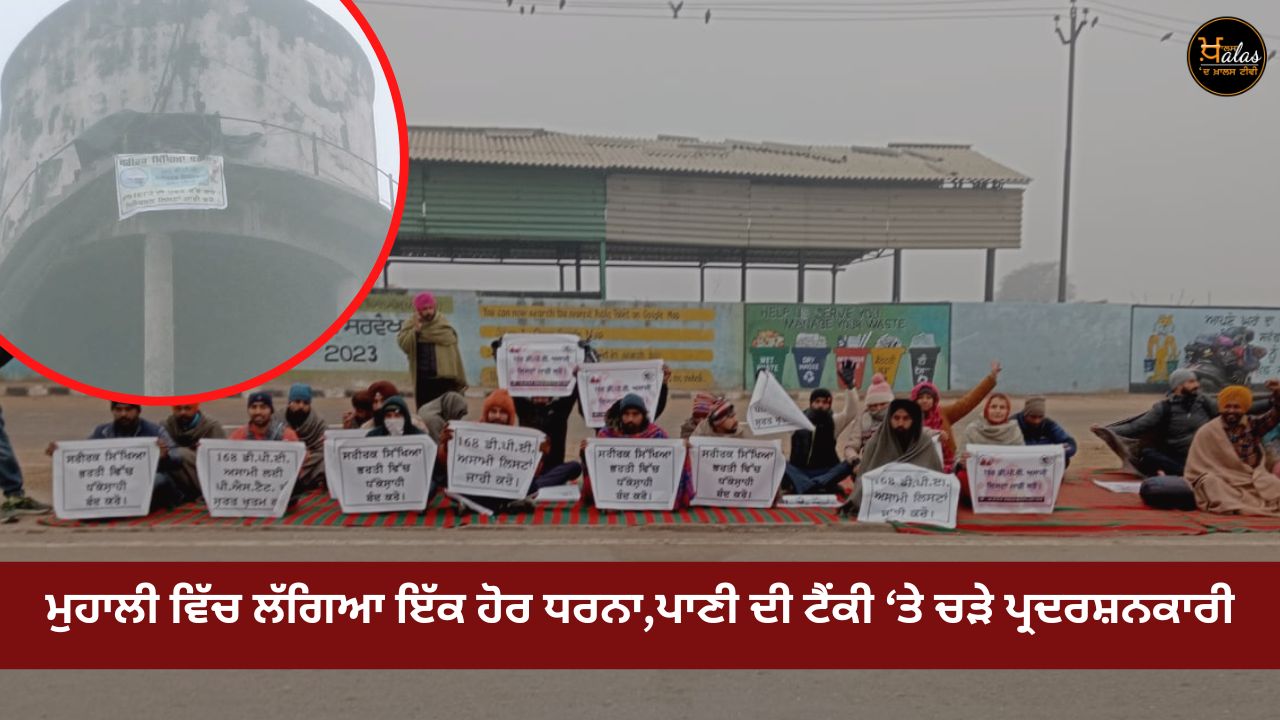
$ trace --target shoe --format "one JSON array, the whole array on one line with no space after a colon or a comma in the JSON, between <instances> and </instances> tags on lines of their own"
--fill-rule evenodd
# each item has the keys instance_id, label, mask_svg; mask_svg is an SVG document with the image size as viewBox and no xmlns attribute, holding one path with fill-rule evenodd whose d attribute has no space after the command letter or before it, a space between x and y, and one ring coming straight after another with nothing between
<instances>
[{"instance_id":1,"label":"shoe","mask_svg":"<svg viewBox=\"0 0 1280 720\"><path fill-rule=\"evenodd\" d=\"M51 506L24 495L6 498L0 511L7 515L41 515L50 513L53 510Z\"/></svg>"},{"instance_id":2,"label":"shoe","mask_svg":"<svg viewBox=\"0 0 1280 720\"><path fill-rule=\"evenodd\" d=\"M525 498L520 500L510 501L499 508L497 512L508 514L514 514L531 513L536 510L536 505L532 498Z\"/></svg>"}]
</instances>

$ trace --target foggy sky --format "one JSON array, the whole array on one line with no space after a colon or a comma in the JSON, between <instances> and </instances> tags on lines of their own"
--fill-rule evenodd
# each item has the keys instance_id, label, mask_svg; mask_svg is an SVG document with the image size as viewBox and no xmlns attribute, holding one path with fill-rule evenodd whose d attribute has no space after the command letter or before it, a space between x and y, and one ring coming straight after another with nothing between
<instances>
[{"instance_id":1,"label":"foggy sky","mask_svg":"<svg viewBox=\"0 0 1280 720\"><path fill-rule=\"evenodd\" d=\"M395 66L411 124L537 127L558 131L646 137L665 134L816 144L881 144L898 141L961 142L1033 178L1025 196L1023 250L998 253L999 274L1031 261L1056 260L1059 246L1068 52L1054 33L1052 18L860 23L687 23L556 17L555 3L545 3L531 16L416 10L360 3ZM1103 27L1108 22L1159 35L1163 30L1122 20L1102 6L1092 6L1104 23L1086 30L1080 41L1077 72L1070 271L1082 299L1161 303L1175 301L1222 304L1275 305L1280 157L1275 130L1280 113L1280 62L1268 68L1258 85L1241 97L1218 98L1197 87L1186 68L1186 35L1210 17L1234 13L1266 33L1280 31L1280 6L1260 0L1214 3L1185 0L1115 0L1122 5L1198 21L1193 25L1165 23L1180 39L1164 43ZM913 251L904 254L904 301L982 299L983 251ZM392 271L393 283L451 288L555 288L555 272L417 267ZM609 297L697 299L696 272L620 271L609 274ZM841 274L839 301L879 301L889 297L891 264L885 259ZM750 276L751 300L793 300L795 272L759 272ZM737 271L708 272L709 300L737 300ZM810 273L808 301L829 300L829 273ZM699 15L715 2L688 0L684 13ZM595 289L595 272L586 272L585 290ZM1060 6L1028 0L1018 6Z\"/></svg>"}]
</instances>

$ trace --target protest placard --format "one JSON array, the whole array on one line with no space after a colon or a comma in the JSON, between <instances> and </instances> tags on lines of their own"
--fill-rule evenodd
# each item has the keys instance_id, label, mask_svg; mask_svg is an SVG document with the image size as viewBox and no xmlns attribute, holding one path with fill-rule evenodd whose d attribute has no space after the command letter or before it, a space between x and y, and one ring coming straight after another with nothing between
<instances>
[{"instance_id":1,"label":"protest placard","mask_svg":"<svg viewBox=\"0 0 1280 720\"><path fill-rule=\"evenodd\" d=\"M138 213L169 210L227 209L227 196L223 157L163 153L159 154L142 154L116 155L116 188L119 220L124 220Z\"/></svg>"},{"instance_id":2,"label":"protest placard","mask_svg":"<svg viewBox=\"0 0 1280 720\"><path fill-rule=\"evenodd\" d=\"M752 432L757 435L785 433L803 429L813 432L814 426L794 402L771 372L762 369L758 374L756 384L748 407L747 420Z\"/></svg>"},{"instance_id":3,"label":"protest placard","mask_svg":"<svg viewBox=\"0 0 1280 720\"><path fill-rule=\"evenodd\" d=\"M998 446L970 445L967 449L969 457L967 466L971 499L975 513L1047 514L1053 512L1065 467L1065 450L1060 446Z\"/></svg>"},{"instance_id":4,"label":"protest placard","mask_svg":"<svg viewBox=\"0 0 1280 720\"><path fill-rule=\"evenodd\" d=\"M701 506L764 508L771 507L785 472L786 460L779 440L753 440L697 436L690 439L690 455L695 493L692 504Z\"/></svg>"},{"instance_id":5,"label":"protest placard","mask_svg":"<svg viewBox=\"0 0 1280 720\"><path fill-rule=\"evenodd\" d=\"M596 507L613 510L673 510L686 456L684 442L678 439L590 439L586 450L587 468Z\"/></svg>"},{"instance_id":6,"label":"protest placard","mask_svg":"<svg viewBox=\"0 0 1280 720\"><path fill-rule=\"evenodd\" d=\"M449 490L451 495L471 495L516 500L527 496L542 455L541 447L545 437L544 433L534 429L488 423L453 421L448 424L454 435L448 444L448 466Z\"/></svg>"},{"instance_id":7,"label":"protest placard","mask_svg":"<svg viewBox=\"0 0 1280 720\"><path fill-rule=\"evenodd\" d=\"M955 528L960 489L956 476L934 472L909 464L893 463L863 475L860 480L863 485L862 503L859 510L858 521L880 523L893 522L916 523Z\"/></svg>"},{"instance_id":8,"label":"protest placard","mask_svg":"<svg viewBox=\"0 0 1280 720\"><path fill-rule=\"evenodd\" d=\"M197 474L209 514L213 517L280 517L284 515L307 450L304 443L243 440L206 439L200 442L196 457Z\"/></svg>"},{"instance_id":9,"label":"protest placard","mask_svg":"<svg viewBox=\"0 0 1280 720\"><path fill-rule=\"evenodd\" d=\"M344 513L351 514L425 510L436 457L437 445L427 434L355 438L339 438L334 441L332 454L326 454L326 477L330 485L337 488L337 497Z\"/></svg>"},{"instance_id":10,"label":"protest placard","mask_svg":"<svg viewBox=\"0 0 1280 720\"><path fill-rule=\"evenodd\" d=\"M663 381L663 362L659 360L595 363L582 365L578 375L578 386L580 402L587 425L593 428L603 427L608 409L616 402L629 393L635 393L643 399L650 418L654 416Z\"/></svg>"},{"instance_id":11,"label":"protest placard","mask_svg":"<svg viewBox=\"0 0 1280 720\"><path fill-rule=\"evenodd\" d=\"M340 428L327 428L325 432L325 438L323 447L326 476L328 476L327 471L335 457L334 443L340 439L365 438L370 430L361 428L350 429ZM330 499L337 500L337 483L330 481L326 483Z\"/></svg>"},{"instance_id":12,"label":"protest placard","mask_svg":"<svg viewBox=\"0 0 1280 720\"><path fill-rule=\"evenodd\" d=\"M500 387L508 390L513 397L564 397L574 393L577 367L583 363L585 356L584 350L579 346L579 336L567 334L505 334L496 356L497 374Z\"/></svg>"},{"instance_id":13,"label":"protest placard","mask_svg":"<svg viewBox=\"0 0 1280 720\"><path fill-rule=\"evenodd\" d=\"M53 503L56 516L62 519L84 519L144 516L149 512L156 471L161 457L157 438L118 439L58 442L53 457Z\"/></svg>"}]
</instances>

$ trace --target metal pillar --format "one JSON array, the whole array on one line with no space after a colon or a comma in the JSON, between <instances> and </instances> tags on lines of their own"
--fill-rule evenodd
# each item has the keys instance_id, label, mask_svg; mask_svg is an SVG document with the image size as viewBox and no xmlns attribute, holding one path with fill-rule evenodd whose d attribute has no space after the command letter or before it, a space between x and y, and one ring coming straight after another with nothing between
<instances>
[{"instance_id":1,"label":"metal pillar","mask_svg":"<svg viewBox=\"0 0 1280 720\"><path fill-rule=\"evenodd\" d=\"M836 289L838 273L838 268L833 264L831 271L831 302L834 306L836 302L836 295L837 297Z\"/></svg>"},{"instance_id":2,"label":"metal pillar","mask_svg":"<svg viewBox=\"0 0 1280 720\"><path fill-rule=\"evenodd\" d=\"M384 265L382 271L382 284L384 289L389 289L389 268L392 262L389 258Z\"/></svg>"},{"instance_id":3,"label":"metal pillar","mask_svg":"<svg viewBox=\"0 0 1280 720\"><path fill-rule=\"evenodd\" d=\"M744 251L742 255L741 265L740 290L740 302L746 303L747 297L747 268L746 255Z\"/></svg>"},{"instance_id":4,"label":"metal pillar","mask_svg":"<svg viewBox=\"0 0 1280 720\"><path fill-rule=\"evenodd\" d=\"M705 274L706 268L705 264L700 264L699 269L699 288L700 292L699 297L699 302L705 302Z\"/></svg>"},{"instance_id":5,"label":"metal pillar","mask_svg":"<svg viewBox=\"0 0 1280 720\"><path fill-rule=\"evenodd\" d=\"M805 276L806 268L805 264L802 262L798 264L798 277L797 300L798 303L803 303L805 299Z\"/></svg>"},{"instance_id":6,"label":"metal pillar","mask_svg":"<svg viewBox=\"0 0 1280 720\"><path fill-rule=\"evenodd\" d=\"M172 236L161 233L147 234L144 241L144 365L143 394L150 396L170 396L176 394L174 341L175 334Z\"/></svg>"},{"instance_id":7,"label":"metal pillar","mask_svg":"<svg viewBox=\"0 0 1280 720\"><path fill-rule=\"evenodd\" d=\"M579 250L575 254L575 290L578 294L582 292L582 274L581 255Z\"/></svg>"},{"instance_id":8,"label":"metal pillar","mask_svg":"<svg viewBox=\"0 0 1280 720\"><path fill-rule=\"evenodd\" d=\"M1058 303L1065 303L1067 298L1067 275L1072 153L1074 85L1076 49L1077 42L1081 33L1087 24L1088 9L1082 11L1085 17L1077 22L1077 11L1076 0L1072 0L1069 16L1070 26L1068 33L1064 34L1055 17L1055 31L1063 44L1069 46L1069 61L1066 130L1060 255L1058 289Z\"/></svg>"},{"instance_id":9,"label":"metal pillar","mask_svg":"<svg viewBox=\"0 0 1280 720\"><path fill-rule=\"evenodd\" d=\"M986 250L986 272L985 281L984 302L993 302L994 298L996 249L992 248Z\"/></svg>"},{"instance_id":10,"label":"metal pillar","mask_svg":"<svg viewBox=\"0 0 1280 720\"><path fill-rule=\"evenodd\" d=\"M601 300L607 300L607 256L606 241L602 239L599 244L599 291Z\"/></svg>"},{"instance_id":11,"label":"metal pillar","mask_svg":"<svg viewBox=\"0 0 1280 720\"><path fill-rule=\"evenodd\" d=\"M565 274L563 265L558 259L556 263L559 286L559 292L563 294L565 291Z\"/></svg>"},{"instance_id":12,"label":"metal pillar","mask_svg":"<svg viewBox=\"0 0 1280 720\"><path fill-rule=\"evenodd\" d=\"M902 262L902 252L899 248L893 251L893 273L892 296L892 302L896 303L901 302Z\"/></svg>"}]
</instances>

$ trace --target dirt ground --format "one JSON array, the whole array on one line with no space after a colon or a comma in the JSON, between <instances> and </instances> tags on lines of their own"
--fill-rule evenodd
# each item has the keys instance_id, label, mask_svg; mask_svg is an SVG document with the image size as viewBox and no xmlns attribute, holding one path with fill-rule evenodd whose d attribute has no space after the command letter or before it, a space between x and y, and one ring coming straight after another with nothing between
<instances>
[{"instance_id":1,"label":"dirt ground","mask_svg":"<svg viewBox=\"0 0 1280 720\"><path fill-rule=\"evenodd\" d=\"M50 441L82 439L88 436L94 426L111 420L107 403L98 399L76 396L0 397L7 429L22 465L29 495L46 500L50 497L51 463L43 451ZM1080 452L1069 471L1077 474L1083 467L1117 467L1119 461L1087 430L1092 423L1103 423L1128 416L1149 407L1156 400L1155 396L1116 394L1096 396L1063 396L1049 398L1049 415L1064 425L1080 443ZM203 410L226 425L242 424L246 416L244 399L227 399L208 404ZM691 402L688 397L672 397L659 423L673 435L678 435L680 425L689 414ZM316 399L315 408L329 423L337 423L350 404L346 399ZM580 417L575 415L570 424L568 447L573 449L588 433ZM159 422L169 414L168 407L145 408L144 417ZM478 417L482 400L473 397L469 402L471 419ZM744 396L737 402L745 407ZM740 417L746 413L742 407Z\"/></svg>"}]
</instances>

